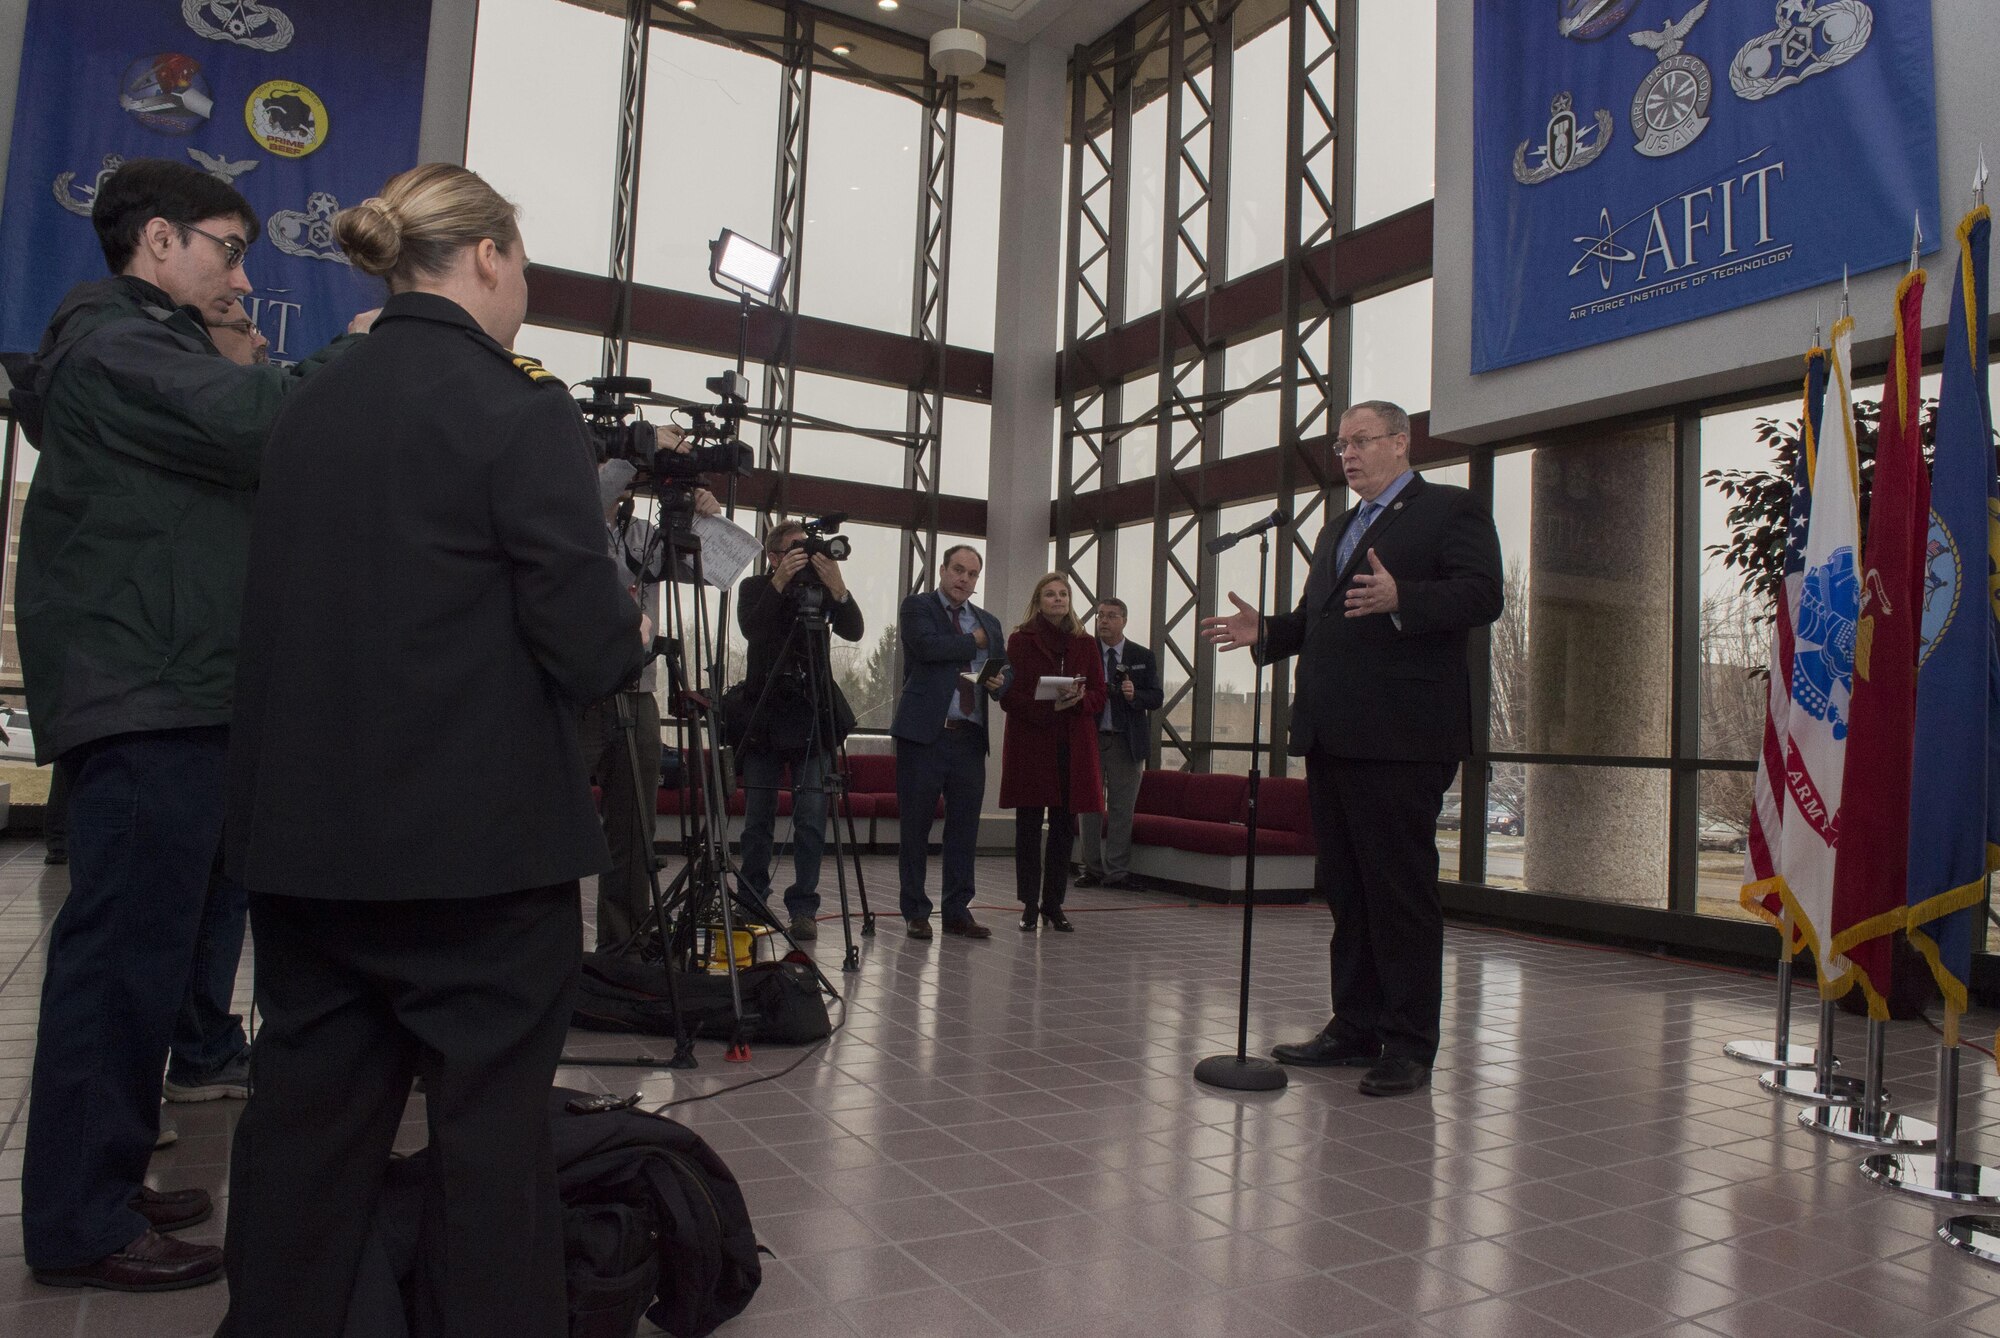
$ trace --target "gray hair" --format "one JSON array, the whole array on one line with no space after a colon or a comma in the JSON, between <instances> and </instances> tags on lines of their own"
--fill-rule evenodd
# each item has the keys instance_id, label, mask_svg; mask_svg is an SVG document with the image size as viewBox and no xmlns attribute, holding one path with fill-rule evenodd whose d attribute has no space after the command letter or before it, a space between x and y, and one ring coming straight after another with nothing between
<instances>
[{"instance_id":1,"label":"gray hair","mask_svg":"<svg viewBox=\"0 0 2000 1338\"><path fill-rule=\"evenodd\" d=\"M1407 435L1411 432L1410 416L1402 407L1391 402L1379 400L1367 400L1350 405L1347 412L1366 411L1374 413L1380 420L1388 433Z\"/></svg>"}]
</instances>

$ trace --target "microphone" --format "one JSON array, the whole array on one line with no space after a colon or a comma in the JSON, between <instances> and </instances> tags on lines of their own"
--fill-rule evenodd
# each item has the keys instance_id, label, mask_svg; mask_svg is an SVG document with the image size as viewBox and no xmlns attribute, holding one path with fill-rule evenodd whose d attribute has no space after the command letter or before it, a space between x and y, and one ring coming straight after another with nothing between
<instances>
[{"instance_id":1,"label":"microphone","mask_svg":"<svg viewBox=\"0 0 2000 1338\"><path fill-rule=\"evenodd\" d=\"M1290 517L1279 507L1268 516L1236 533L1219 536L1206 544L1206 551L1211 554L1218 554L1227 550L1244 540L1289 523Z\"/></svg>"}]
</instances>

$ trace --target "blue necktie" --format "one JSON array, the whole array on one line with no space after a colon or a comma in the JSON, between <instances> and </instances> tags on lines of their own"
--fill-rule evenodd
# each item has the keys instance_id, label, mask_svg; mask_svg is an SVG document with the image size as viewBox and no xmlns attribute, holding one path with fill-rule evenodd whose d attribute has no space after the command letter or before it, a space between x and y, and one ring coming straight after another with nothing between
<instances>
[{"instance_id":1,"label":"blue necktie","mask_svg":"<svg viewBox=\"0 0 2000 1338\"><path fill-rule=\"evenodd\" d=\"M1341 572L1345 571L1357 547L1382 507L1374 500L1363 504L1357 516L1343 536L1337 554L1334 578L1338 579Z\"/></svg>"}]
</instances>

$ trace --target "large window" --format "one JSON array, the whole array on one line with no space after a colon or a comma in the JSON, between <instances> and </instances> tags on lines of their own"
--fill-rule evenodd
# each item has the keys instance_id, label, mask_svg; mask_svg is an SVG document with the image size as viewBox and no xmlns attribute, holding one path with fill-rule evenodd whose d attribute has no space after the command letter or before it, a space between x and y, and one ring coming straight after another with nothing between
<instances>
[{"instance_id":1,"label":"large window","mask_svg":"<svg viewBox=\"0 0 2000 1338\"><path fill-rule=\"evenodd\" d=\"M815 77L812 100L806 223L800 261L800 310L813 316L900 333L910 333L924 113L914 101L880 89L822 74Z\"/></svg>"},{"instance_id":2,"label":"large window","mask_svg":"<svg viewBox=\"0 0 2000 1338\"><path fill-rule=\"evenodd\" d=\"M465 162L521 208L521 225L530 258L540 264L597 273L609 272L623 28L621 19L558 0L483 0L478 13Z\"/></svg>"},{"instance_id":3,"label":"large window","mask_svg":"<svg viewBox=\"0 0 2000 1338\"><path fill-rule=\"evenodd\" d=\"M1429 4L1384 4L1379 2L1356 6L1360 21L1355 43L1357 74L1357 126L1355 136L1354 224L1358 227L1433 199L1435 158L1436 6Z\"/></svg>"}]
</instances>

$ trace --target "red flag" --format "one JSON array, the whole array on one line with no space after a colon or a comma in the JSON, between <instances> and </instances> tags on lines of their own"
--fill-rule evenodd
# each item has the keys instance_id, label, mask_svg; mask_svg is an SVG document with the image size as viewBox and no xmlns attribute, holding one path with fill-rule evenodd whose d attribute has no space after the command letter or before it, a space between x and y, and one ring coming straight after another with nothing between
<instances>
[{"instance_id":1,"label":"red flag","mask_svg":"<svg viewBox=\"0 0 2000 1338\"><path fill-rule=\"evenodd\" d=\"M1909 820L1916 699L1916 664L1923 609L1924 548L1929 530L1929 483L1919 446L1920 339L1924 274L1915 270L1904 279L1897 292L1895 350L1885 388L1864 563L1833 894L1833 957L1847 957L1865 994L1871 1018L1886 1020L1892 935L1905 924Z\"/></svg>"}]
</instances>

